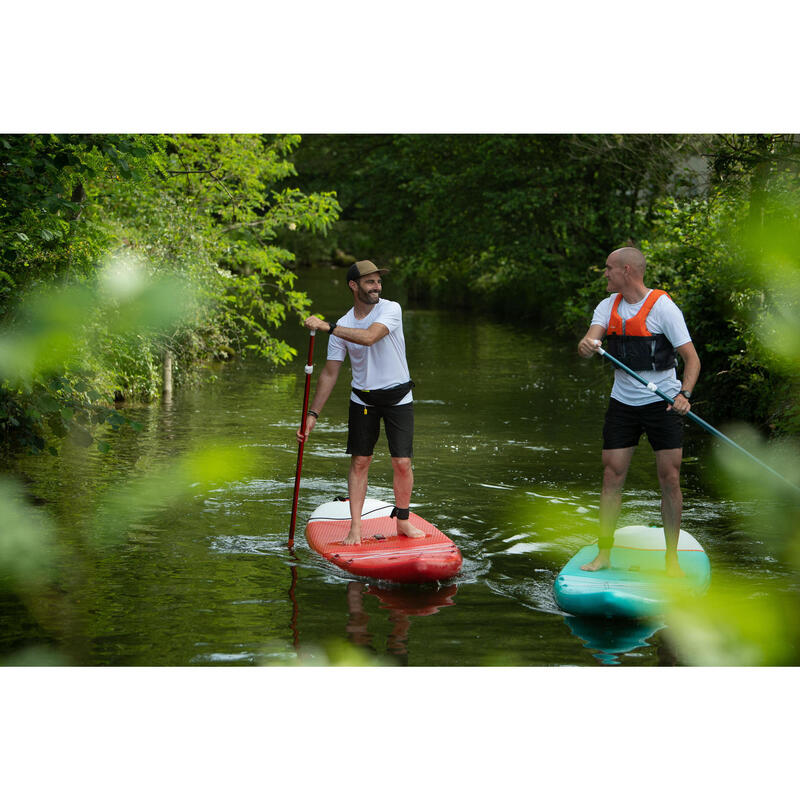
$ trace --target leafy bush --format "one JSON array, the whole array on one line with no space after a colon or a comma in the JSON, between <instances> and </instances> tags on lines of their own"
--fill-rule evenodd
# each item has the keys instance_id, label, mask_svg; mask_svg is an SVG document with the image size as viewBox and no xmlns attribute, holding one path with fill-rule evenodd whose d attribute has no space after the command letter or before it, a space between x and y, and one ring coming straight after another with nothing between
<instances>
[{"instance_id":1,"label":"leafy bush","mask_svg":"<svg viewBox=\"0 0 800 800\"><path fill-rule=\"evenodd\" d=\"M5 447L24 447L38 453L71 429L90 442L92 425L119 417L109 405L117 398L151 401L161 393L163 361L169 352L176 382L193 380L202 361L254 354L278 365L297 354L273 332L290 315L303 316L309 304L304 294L294 289L293 254L276 240L294 230L324 235L340 211L333 192L303 193L286 183L297 173L288 156L300 144L300 136L232 135L24 135L0 137L0 174L5 188L0 204L0 430ZM37 343L35 357L25 353ZM62 381L55 392L52 380Z\"/></svg>"}]
</instances>

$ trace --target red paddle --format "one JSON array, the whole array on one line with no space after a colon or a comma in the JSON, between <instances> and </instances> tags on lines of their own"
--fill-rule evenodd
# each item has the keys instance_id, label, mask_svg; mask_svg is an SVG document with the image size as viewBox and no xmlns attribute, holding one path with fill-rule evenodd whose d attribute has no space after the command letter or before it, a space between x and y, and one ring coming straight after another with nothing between
<instances>
[{"instance_id":1,"label":"red paddle","mask_svg":"<svg viewBox=\"0 0 800 800\"><path fill-rule=\"evenodd\" d=\"M304 440L301 440L298 447L298 452L292 511L288 547L292 549L294 542L294 535L296 523L298 501L302 464L304 445ZM310 334L308 358L305 368L306 377L301 424L300 430L304 433L308 409L311 375L313 371L313 361L314 339L316 331L312 330Z\"/></svg>"}]
</instances>

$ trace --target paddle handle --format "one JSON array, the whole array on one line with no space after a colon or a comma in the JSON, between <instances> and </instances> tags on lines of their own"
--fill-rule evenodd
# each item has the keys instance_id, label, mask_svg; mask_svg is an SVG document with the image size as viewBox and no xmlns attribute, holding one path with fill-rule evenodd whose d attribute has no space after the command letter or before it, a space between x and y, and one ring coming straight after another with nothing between
<instances>
[{"instance_id":1,"label":"paddle handle","mask_svg":"<svg viewBox=\"0 0 800 800\"><path fill-rule=\"evenodd\" d=\"M694 413L690 411L685 415L712 434L733 447L796 491L800 494L800 488L762 461ZM594 340L597 345L597 351L604 356L616 366L644 385L651 391L671 405L674 400L657 388L655 384L644 379L634 371L603 349L598 340Z\"/></svg>"},{"instance_id":2,"label":"paddle handle","mask_svg":"<svg viewBox=\"0 0 800 800\"><path fill-rule=\"evenodd\" d=\"M304 446L304 438L299 442L295 478L294 491L289 536L288 547L292 548L294 544L294 536L296 524L297 512ZM308 409L311 380L311 376L313 372L313 354L316 330L310 331L308 355L305 370L306 377L300 430L304 433Z\"/></svg>"}]
</instances>

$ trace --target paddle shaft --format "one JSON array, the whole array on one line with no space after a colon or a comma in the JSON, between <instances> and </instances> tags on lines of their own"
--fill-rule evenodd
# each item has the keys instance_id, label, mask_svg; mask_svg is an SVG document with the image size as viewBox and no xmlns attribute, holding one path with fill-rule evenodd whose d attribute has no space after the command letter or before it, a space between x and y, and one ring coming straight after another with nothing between
<instances>
[{"instance_id":1,"label":"paddle shaft","mask_svg":"<svg viewBox=\"0 0 800 800\"><path fill-rule=\"evenodd\" d=\"M298 500L304 448L304 438L299 443L295 479L294 492L288 546L293 548L297 513ZM316 331L312 330L310 334L308 356L305 368L306 377L300 430L304 433L308 409L311 379L313 368L313 355L315 336Z\"/></svg>"},{"instance_id":2,"label":"paddle shaft","mask_svg":"<svg viewBox=\"0 0 800 800\"><path fill-rule=\"evenodd\" d=\"M772 468L695 414L690 411L685 415L712 434L716 436L742 453L773 475L792 487L795 491L800 492L800 488ZM673 399L657 388L655 384L646 380L602 348L598 346L598 351L616 366L644 385L650 390L672 406Z\"/></svg>"}]
</instances>

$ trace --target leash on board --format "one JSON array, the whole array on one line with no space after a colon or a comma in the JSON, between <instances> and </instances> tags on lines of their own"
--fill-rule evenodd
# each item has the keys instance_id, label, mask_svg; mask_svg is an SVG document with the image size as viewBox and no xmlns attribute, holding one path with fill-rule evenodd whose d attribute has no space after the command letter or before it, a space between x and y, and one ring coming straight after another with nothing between
<instances>
[{"instance_id":1,"label":"leash on board","mask_svg":"<svg viewBox=\"0 0 800 800\"><path fill-rule=\"evenodd\" d=\"M686 416L714 435L733 447L789 486L800 495L800 488L761 460L695 414L689 410ZM604 356L616 366L644 385L652 392L657 395L671 405L674 399L669 397L663 392L658 389L656 385L646 380L602 348L599 341L595 340L598 345L597 351Z\"/></svg>"},{"instance_id":2,"label":"leash on board","mask_svg":"<svg viewBox=\"0 0 800 800\"><path fill-rule=\"evenodd\" d=\"M294 544L294 538L296 523L297 511L304 446L304 439L299 442L296 470L293 501L289 535L288 547L292 548ZM310 334L308 356L305 371L306 377L300 430L304 432L306 423L308 408L311 379L313 371L313 355L315 336L316 331L312 330Z\"/></svg>"}]
</instances>

